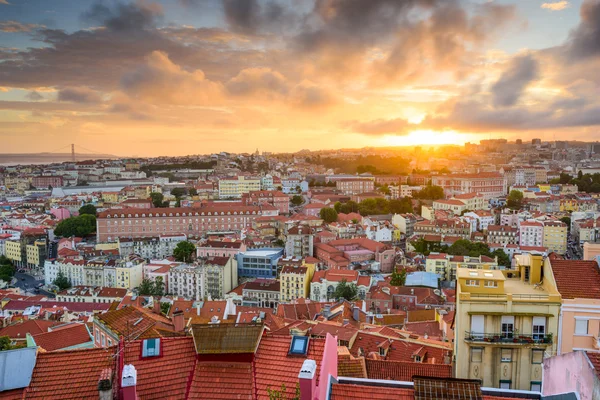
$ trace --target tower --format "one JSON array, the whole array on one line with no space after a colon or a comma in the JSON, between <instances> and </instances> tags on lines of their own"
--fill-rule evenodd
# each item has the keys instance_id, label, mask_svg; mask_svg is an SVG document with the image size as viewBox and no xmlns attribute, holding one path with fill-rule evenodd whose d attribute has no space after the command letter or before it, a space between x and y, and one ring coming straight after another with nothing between
<instances>
[{"instance_id":1,"label":"tower","mask_svg":"<svg viewBox=\"0 0 600 400\"><path fill-rule=\"evenodd\" d=\"M74 144L71 144L71 160L72 162L76 162L75 151L75 149Z\"/></svg>"}]
</instances>

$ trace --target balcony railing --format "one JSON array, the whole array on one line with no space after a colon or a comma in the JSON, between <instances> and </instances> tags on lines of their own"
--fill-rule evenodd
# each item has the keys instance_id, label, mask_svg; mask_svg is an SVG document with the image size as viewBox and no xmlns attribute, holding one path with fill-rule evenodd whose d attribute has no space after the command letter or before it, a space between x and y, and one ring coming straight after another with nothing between
<instances>
[{"instance_id":1,"label":"balcony railing","mask_svg":"<svg viewBox=\"0 0 600 400\"><path fill-rule=\"evenodd\" d=\"M552 344L552 335L536 334L506 333L481 333L465 332L465 340L472 342L497 343L502 344L514 343L519 344Z\"/></svg>"}]
</instances>

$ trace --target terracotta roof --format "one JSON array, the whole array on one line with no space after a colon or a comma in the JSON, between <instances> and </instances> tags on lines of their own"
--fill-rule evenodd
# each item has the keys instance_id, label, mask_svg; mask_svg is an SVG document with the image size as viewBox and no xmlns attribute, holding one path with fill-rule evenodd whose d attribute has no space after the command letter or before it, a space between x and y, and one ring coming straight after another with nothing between
<instances>
[{"instance_id":1,"label":"terracotta roof","mask_svg":"<svg viewBox=\"0 0 600 400\"><path fill-rule=\"evenodd\" d=\"M396 388L388 387L376 387L363 385L341 384L331 384L330 400L362 400L366 399L375 400L386 400L390 399L399 400L414 400L414 391L411 389Z\"/></svg>"},{"instance_id":2,"label":"terracotta roof","mask_svg":"<svg viewBox=\"0 0 600 400\"><path fill-rule=\"evenodd\" d=\"M600 299L600 272L599 267L596 261L567 260L554 259L550 262L558 290L563 298L577 298Z\"/></svg>"},{"instance_id":3,"label":"terracotta roof","mask_svg":"<svg viewBox=\"0 0 600 400\"><path fill-rule=\"evenodd\" d=\"M95 319L116 333L120 336L126 336L132 339L139 338L159 337L163 334L154 328L173 330L173 324L169 319L161 315L156 314L148 310L135 306L128 306L115 311L111 311L98 315Z\"/></svg>"},{"instance_id":4,"label":"terracotta roof","mask_svg":"<svg viewBox=\"0 0 600 400\"><path fill-rule=\"evenodd\" d=\"M412 381L412 376L422 376L446 378L452 377L452 365L448 364L432 364L412 362L406 362L379 360L366 359L366 364L367 374L369 379L395 380L400 381Z\"/></svg>"},{"instance_id":5,"label":"terracotta roof","mask_svg":"<svg viewBox=\"0 0 600 400\"><path fill-rule=\"evenodd\" d=\"M77 323L58 329L37 335L34 338L36 345L47 351L52 351L64 349L74 346L88 343L93 344L93 339L86 325L81 323Z\"/></svg>"},{"instance_id":6,"label":"terracotta roof","mask_svg":"<svg viewBox=\"0 0 600 400\"><path fill-rule=\"evenodd\" d=\"M1 391L0 394L0 400L22 400L23 398L23 394L25 389L21 388L17 389L12 389L14 390Z\"/></svg>"},{"instance_id":7,"label":"terracotta roof","mask_svg":"<svg viewBox=\"0 0 600 400\"><path fill-rule=\"evenodd\" d=\"M419 322L406 322L404 329L412 333L422 336L428 335L426 336L433 338L442 338L443 334L439 327L439 323L436 321L421 321Z\"/></svg>"},{"instance_id":8,"label":"terracotta roof","mask_svg":"<svg viewBox=\"0 0 600 400\"><path fill-rule=\"evenodd\" d=\"M181 399L185 397L187 385L194 368L196 355L194 349L193 341L191 337L183 338L161 338L161 356L141 358L143 341L139 340L127 344L125 348L125 364L133 364L137 371L137 392L140 399L148 400L157 399L164 399L167 392L172 399Z\"/></svg>"},{"instance_id":9,"label":"terracotta roof","mask_svg":"<svg viewBox=\"0 0 600 400\"><path fill-rule=\"evenodd\" d=\"M600 378L600 353L586 351L586 355L589 360L593 366L595 370L595 374Z\"/></svg>"},{"instance_id":10,"label":"terracotta roof","mask_svg":"<svg viewBox=\"0 0 600 400\"><path fill-rule=\"evenodd\" d=\"M255 372L256 392L258 398L268 398L267 388L278 389L285 383L287 395L285 398L294 396L296 385L298 382L298 375L303 363L307 359L311 359L316 361L317 365L317 381L320 373L320 367L324 351L325 339L311 338L308 347L306 357L297 355L293 356L288 355L291 341L291 336L267 336L262 338L255 356Z\"/></svg>"},{"instance_id":11,"label":"terracotta roof","mask_svg":"<svg viewBox=\"0 0 600 400\"><path fill-rule=\"evenodd\" d=\"M248 363L216 362L198 362L196 366L187 399L225 400L234 399L252 399L254 386L253 381L252 364ZM279 386L277 386L272 389L279 389Z\"/></svg>"},{"instance_id":12,"label":"terracotta roof","mask_svg":"<svg viewBox=\"0 0 600 400\"><path fill-rule=\"evenodd\" d=\"M338 346L338 376L361 378L367 378L367 374L364 357L353 357L349 352L348 348L344 346Z\"/></svg>"},{"instance_id":13,"label":"terracotta roof","mask_svg":"<svg viewBox=\"0 0 600 400\"><path fill-rule=\"evenodd\" d=\"M98 391L97 387L100 374L105 368L114 368L115 361L113 357L115 353L116 347L107 348L100 348L41 353L38 354L30 385L25 392L24 399L49 399L74 400L98 398Z\"/></svg>"},{"instance_id":14,"label":"terracotta roof","mask_svg":"<svg viewBox=\"0 0 600 400\"><path fill-rule=\"evenodd\" d=\"M10 325L0 330L0 336L7 336L13 339L25 339L27 332L33 336L48 332L48 328L60 324L54 321L40 320L29 320Z\"/></svg>"}]
</instances>

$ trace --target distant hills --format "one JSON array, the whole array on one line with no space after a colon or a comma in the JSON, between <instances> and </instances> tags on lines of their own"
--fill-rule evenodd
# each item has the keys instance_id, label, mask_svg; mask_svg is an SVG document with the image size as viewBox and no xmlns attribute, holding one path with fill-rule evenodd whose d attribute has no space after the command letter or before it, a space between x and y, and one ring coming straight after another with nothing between
<instances>
[{"instance_id":1,"label":"distant hills","mask_svg":"<svg viewBox=\"0 0 600 400\"><path fill-rule=\"evenodd\" d=\"M0 152L0 165L27 164L42 164L59 163L67 161L71 161L71 153L9 153L1 154ZM121 157L109 154L79 154L75 154L76 161L104 159L117 159Z\"/></svg>"}]
</instances>

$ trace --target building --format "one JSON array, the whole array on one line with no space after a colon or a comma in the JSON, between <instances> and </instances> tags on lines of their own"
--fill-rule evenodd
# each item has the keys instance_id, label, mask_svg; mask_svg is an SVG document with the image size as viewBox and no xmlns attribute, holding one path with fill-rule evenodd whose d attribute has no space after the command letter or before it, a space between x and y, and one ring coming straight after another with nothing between
<instances>
[{"instance_id":1,"label":"building","mask_svg":"<svg viewBox=\"0 0 600 400\"><path fill-rule=\"evenodd\" d=\"M310 300L318 302L336 300L334 294L335 291L340 282L345 281L348 283L354 283L358 288L358 297L361 299L365 299L371 285L371 276L359 276L358 271L348 270L331 270L317 271L315 272L311 281L310 290Z\"/></svg>"},{"instance_id":2,"label":"building","mask_svg":"<svg viewBox=\"0 0 600 400\"><path fill-rule=\"evenodd\" d=\"M543 246L547 248L549 252L554 252L562 255L566 253L567 249L567 243L568 227L564 222L560 221L544 221L543 226Z\"/></svg>"},{"instance_id":3,"label":"building","mask_svg":"<svg viewBox=\"0 0 600 400\"><path fill-rule=\"evenodd\" d=\"M237 263L234 257L209 257L202 260L201 265L204 274L205 290L206 295L212 297L212 299L223 299L225 294L229 292L238 285L238 268Z\"/></svg>"},{"instance_id":4,"label":"building","mask_svg":"<svg viewBox=\"0 0 600 400\"><path fill-rule=\"evenodd\" d=\"M284 249L276 249L262 248L260 249L248 249L247 251L238 253L236 257L239 277L250 278L277 278L277 265L278 261L283 255Z\"/></svg>"},{"instance_id":5,"label":"building","mask_svg":"<svg viewBox=\"0 0 600 400\"><path fill-rule=\"evenodd\" d=\"M356 238L354 239L339 239L330 241L327 243L321 243L315 244L315 257L330 268L348 268L350 265L361 266L368 263L370 271L376 271L386 273L392 272L395 262L396 253L392 247L388 245L365 238Z\"/></svg>"},{"instance_id":6,"label":"building","mask_svg":"<svg viewBox=\"0 0 600 400\"><path fill-rule=\"evenodd\" d=\"M280 300L280 281L275 279L264 279L260 278L253 281L245 282L242 292L243 299L242 306L269 308L276 309Z\"/></svg>"},{"instance_id":7,"label":"building","mask_svg":"<svg viewBox=\"0 0 600 400\"><path fill-rule=\"evenodd\" d=\"M258 191L254 191L242 194L242 202L247 205L260 206L258 205L269 204L277 208L280 214L289 214L289 209L290 199L288 195L280 191L270 190L262 190Z\"/></svg>"},{"instance_id":8,"label":"building","mask_svg":"<svg viewBox=\"0 0 600 400\"><path fill-rule=\"evenodd\" d=\"M418 221L423 220L421 216L414 214L395 214L392 218L392 224L397 227L400 231L405 237L409 237L413 236L414 232L414 226Z\"/></svg>"},{"instance_id":9,"label":"building","mask_svg":"<svg viewBox=\"0 0 600 400\"><path fill-rule=\"evenodd\" d=\"M219 232L238 232L250 226L255 219L263 214L262 208L258 206L248 206L236 204L211 204L197 208L164 208L109 210L99 213L97 220L97 241L102 242L111 241L124 237L158 237L165 234L181 234L201 236L208 233Z\"/></svg>"},{"instance_id":10,"label":"building","mask_svg":"<svg viewBox=\"0 0 600 400\"><path fill-rule=\"evenodd\" d=\"M169 293L175 296L182 297L186 299L201 300L205 299L204 269L200 266L196 264L183 264L170 268L168 273Z\"/></svg>"},{"instance_id":11,"label":"building","mask_svg":"<svg viewBox=\"0 0 600 400\"><path fill-rule=\"evenodd\" d=\"M426 267L426 272L434 273L438 275L441 280L454 282L456 279L457 270L461 268L478 269L489 270L498 269L497 257L494 259L487 256L481 255L478 257L451 255L443 253L431 253L426 259L425 265Z\"/></svg>"},{"instance_id":12,"label":"building","mask_svg":"<svg viewBox=\"0 0 600 400\"><path fill-rule=\"evenodd\" d=\"M310 297L310 284L315 271L315 264L306 263L303 259L302 264L296 263L289 265L284 265L281 270L280 275L280 302L291 302L303 297L306 299Z\"/></svg>"},{"instance_id":13,"label":"building","mask_svg":"<svg viewBox=\"0 0 600 400\"><path fill-rule=\"evenodd\" d=\"M443 199L434 201L432 206L433 210L448 210L452 211L456 215L462 215L462 213L468 209L467 205L463 201L455 199Z\"/></svg>"},{"instance_id":14,"label":"building","mask_svg":"<svg viewBox=\"0 0 600 400\"><path fill-rule=\"evenodd\" d=\"M471 233L471 227L469 223L456 219L437 219L439 220L428 221L426 220L417 222L414 226L414 235L436 235L457 236L464 239L470 239Z\"/></svg>"},{"instance_id":15,"label":"building","mask_svg":"<svg viewBox=\"0 0 600 400\"><path fill-rule=\"evenodd\" d=\"M542 277L542 264L540 256L532 256L536 261L527 265L522 265L516 270L491 270L459 269L457 273L455 333L456 378L480 379L484 386L506 389L529 390L539 390L543 376L542 365L546 354L556 354L561 299L560 295L551 281Z\"/></svg>"},{"instance_id":16,"label":"building","mask_svg":"<svg viewBox=\"0 0 600 400\"><path fill-rule=\"evenodd\" d=\"M450 199L462 201L466 206L468 210L476 211L477 210L486 210L490 208L489 204L489 200L483 195L479 193L467 193L463 194L459 194L455 195Z\"/></svg>"},{"instance_id":17,"label":"building","mask_svg":"<svg viewBox=\"0 0 600 400\"><path fill-rule=\"evenodd\" d=\"M347 178L336 180L336 189L340 191L343 195L353 195L368 192L374 191L374 180L367 178Z\"/></svg>"},{"instance_id":18,"label":"building","mask_svg":"<svg viewBox=\"0 0 600 400\"><path fill-rule=\"evenodd\" d=\"M499 197L506 194L506 183L503 176L499 173L493 172L487 172L476 174L463 174L441 175L432 177L432 184L444 188L444 193L448 196L452 196L471 193L477 193L483 196L488 200L495 197Z\"/></svg>"},{"instance_id":19,"label":"building","mask_svg":"<svg viewBox=\"0 0 600 400\"><path fill-rule=\"evenodd\" d=\"M179 243L187 240L187 236L184 234L161 234L157 237L123 238L117 238L119 249L119 253L122 257L134 254L147 259L162 259L173 255L173 252Z\"/></svg>"},{"instance_id":20,"label":"building","mask_svg":"<svg viewBox=\"0 0 600 400\"><path fill-rule=\"evenodd\" d=\"M313 256L313 248L315 232L309 225L298 224L288 229L285 248L285 253L286 257L300 258L311 257Z\"/></svg>"},{"instance_id":21,"label":"building","mask_svg":"<svg viewBox=\"0 0 600 400\"><path fill-rule=\"evenodd\" d=\"M486 232L489 226L495 224L495 217L490 211L486 210L478 210L469 212L462 214L466 217L469 217L474 219L477 223L477 230L481 232Z\"/></svg>"},{"instance_id":22,"label":"building","mask_svg":"<svg viewBox=\"0 0 600 400\"><path fill-rule=\"evenodd\" d=\"M61 302L73 302L96 303L107 303L120 302L127 294L128 290L124 289L103 287L83 286L75 286L57 293L56 296L56 301Z\"/></svg>"},{"instance_id":23,"label":"building","mask_svg":"<svg viewBox=\"0 0 600 400\"><path fill-rule=\"evenodd\" d=\"M495 243L503 245L512 244L516 245L519 244L519 229L510 226L500 225L488 225L487 230L487 243Z\"/></svg>"},{"instance_id":24,"label":"building","mask_svg":"<svg viewBox=\"0 0 600 400\"><path fill-rule=\"evenodd\" d=\"M255 191L261 191L261 179L257 178L241 176L238 176L234 178L226 178L218 180L218 194L220 199L237 198L241 198L243 194Z\"/></svg>"},{"instance_id":25,"label":"building","mask_svg":"<svg viewBox=\"0 0 600 400\"><path fill-rule=\"evenodd\" d=\"M543 246L544 236L544 226L541 222L531 220L519 223L519 242L520 246L524 246L539 247Z\"/></svg>"},{"instance_id":26,"label":"building","mask_svg":"<svg viewBox=\"0 0 600 400\"><path fill-rule=\"evenodd\" d=\"M49 187L55 188L56 187L63 187L63 177L61 176L41 175L43 176L34 176L31 181L31 185L36 188L41 189L45 189Z\"/></svg>"},{"instance_id":27,"label":"building","mask_svg":"<svg viewBox=\"0 0 600 400\"><path fill-rule=\"evenodd\" d=\"M227 239L219 240L213 239L215 240L207 240L206 242L196 245L197 253L197 258L204 257L216 256L227 257L236 257L238 253L246 251L246 244L241 240Z\"/></svg>"}]
</instances>

